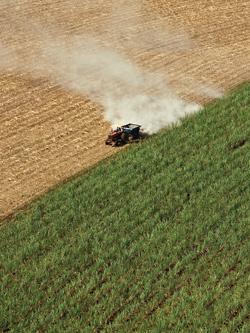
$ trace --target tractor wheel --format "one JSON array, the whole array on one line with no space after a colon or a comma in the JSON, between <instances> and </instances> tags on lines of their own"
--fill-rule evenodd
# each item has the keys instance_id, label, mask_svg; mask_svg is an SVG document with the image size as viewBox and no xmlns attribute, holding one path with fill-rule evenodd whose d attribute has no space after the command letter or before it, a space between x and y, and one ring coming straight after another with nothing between
<instances>
[{"instance_id":1,"label":"tractor wheel","mask_svg":"<svg viewBox=\"0 0 250 333\"><path fill-rule=\"evenodd\" d=\"M122 133L121 136L121 141L124 143L128 142L127 141L127 137L126 133Z\"/></svg>"},{"instance_id":2,"label":"tractor wheel","mask_svg":"<svg viewBox=\"0 0 250 333\"><path fill-rule=\"evenodd\" d=\"M122 140L118 140L116 144L118 146L122 146L124 143L125 142L121 139Z\"/></svg>"},{"instance_id":3,"label":"tractor wheel","mask_svg":"<svg viewBox=\"0 0 250 333\"><path fill-rule=\"evenodd\" d=\"M131 143L134 139L133 135L131 134L129 134L128 139L129 143Z\"/></svg>"}]
</instances>

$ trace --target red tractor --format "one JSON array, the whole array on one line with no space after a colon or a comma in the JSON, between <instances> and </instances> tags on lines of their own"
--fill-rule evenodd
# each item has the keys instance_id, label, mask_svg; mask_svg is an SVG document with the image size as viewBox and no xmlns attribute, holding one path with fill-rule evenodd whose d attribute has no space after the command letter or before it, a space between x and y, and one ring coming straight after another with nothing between
<instances>
[{"instance_id":1,"label":"red tractor","mask_svg":"<svg viewBox=\"0 0 250 333\"><path fill-rule=\"evenodd\" d=\"M130 124L132 123L118 127L114 130L112 130L105 142L107 144L105 145L119 146L132 142L140 138L140 130L141 126L136 124Z\"/></svg>"}]
</instances>

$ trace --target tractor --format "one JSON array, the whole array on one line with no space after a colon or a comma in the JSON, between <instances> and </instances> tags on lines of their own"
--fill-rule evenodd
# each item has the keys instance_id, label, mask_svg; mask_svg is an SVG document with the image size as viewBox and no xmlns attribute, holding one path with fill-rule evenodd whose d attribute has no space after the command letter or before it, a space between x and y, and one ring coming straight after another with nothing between
<instances>
[{"instance_id":1,"label":"tractor","mask_svg":"<svg viewBox=\"0 0 250 333\"><path fill-rule=\"evenodd\" d=\"M141 125L139 125L130 123L119 127L118 127L114 130L112 130L105 142L107 144L105 145L110 145L114 147L117 146L121 146L128 143L131 143L140 139L140 131Z\"/></svg>"}]
</instances>

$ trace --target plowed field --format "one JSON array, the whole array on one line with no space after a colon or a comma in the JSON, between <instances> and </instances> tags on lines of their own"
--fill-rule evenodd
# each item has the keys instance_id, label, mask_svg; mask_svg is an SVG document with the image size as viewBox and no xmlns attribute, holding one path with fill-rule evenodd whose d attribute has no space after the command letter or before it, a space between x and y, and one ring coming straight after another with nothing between
<instances>
[{"instance_id":1,"label":"plowed field","mask_svg":"<svg viewBox=\"0 0 250 333\"><path fill-rule=\"evenodd\" d=\"M81 94L66 89L67 83L55 81L47 72L43 74L40 67L41 50L49 36L56 34L58 40L70 40L76 36L94 36L97 41L113 47L141 67L167 76L170 85L181 97L203 103L213 96L217 88L227 90L250 78L250 1L234 1L230 0L206 1L201 0L193 1L166 1L154 0L143 1L141 6L131 5L124 5L122 1L78 1L26 0L10 1L0 0L0 158L0 218L4 218L60 182L114 153L114 150L104 146L103 142L110 125L104 120L101 106L88 98L83 90ZM167 34L159 35L166 28ZM152 36L144 42L145 36Z\"/></svg>"}]
</instances>

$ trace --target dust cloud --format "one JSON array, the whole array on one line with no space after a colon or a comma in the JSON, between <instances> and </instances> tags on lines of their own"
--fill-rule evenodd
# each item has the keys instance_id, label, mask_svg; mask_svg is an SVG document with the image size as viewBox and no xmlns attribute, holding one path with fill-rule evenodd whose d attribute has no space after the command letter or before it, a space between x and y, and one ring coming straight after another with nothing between
<instances>
[{"instance_id":1,"label":"dust cloud","mask_svg":"<svg viewBox=\"0 0 250 333\"><path fill-rule=\"evenodd\" d=\"M68 48L60 41L53 41L53 45L48 43L43 50L42 59L44 60L32 65L36 70L43 73L47 72L49 76L68 89L86 94L92 99L103 105L105 117L112 125L130 122L135 122L141 124L146 132L153 133L184 116L185 115L199 110L199 106L195 104L185 102L171 91L165 79L161 74L146 72L124 57L111 49L99 45L92 39L74 38L74 41L70 41L70 47Z\"/></svg>"},{"instance_id":2,"label":"dust cloud","mask_svg":"<svg viewBox=\"0 0 250 333\"><path fill-rule=\"evenodd\" d=\"M14 51L0 44L0 66L9 69L21 72L25 71L34 76L46 76L67 89L73 90L98 102L103 106L105 118L113 125L133 122L141 124L147 133L154 133L171 123L177 121L185 115L196 112L201 108L198 104L185 101L175 94L168 85L168 78L158 73L147 71L130 59L126 52L132 49L147 50L158 47L163 53L165 49L183 49L195 47L193 43L184 31L177 32L172 30L163 22L154 29L153 21L147 22L147 29L141 33L136 30L140 19L141 1L117 1L112 10L111 19L104 32L100 32L94 36L86 33L81 35L64 38L55 28L47 31L45 27L33 22L22 24L22 29L32 34L39 43L35 51L22 57ZM196 84L196 90L205 95L219 96L214 88ZM125 22L119 19L123 13L130 11L129 20ZM93 6L93 1L87 2L83 6ZM65 3L70 6L69 2Z\"/></svg>"}]
</instances>

